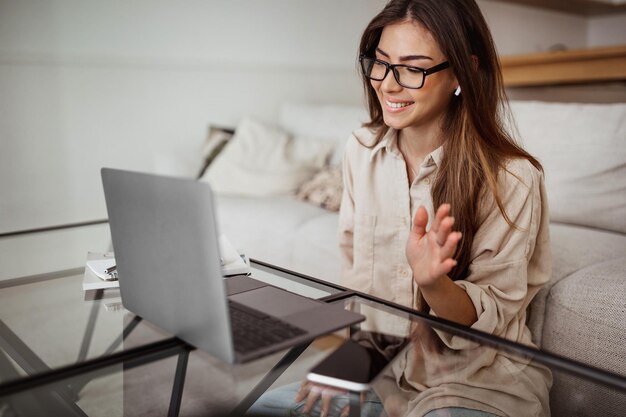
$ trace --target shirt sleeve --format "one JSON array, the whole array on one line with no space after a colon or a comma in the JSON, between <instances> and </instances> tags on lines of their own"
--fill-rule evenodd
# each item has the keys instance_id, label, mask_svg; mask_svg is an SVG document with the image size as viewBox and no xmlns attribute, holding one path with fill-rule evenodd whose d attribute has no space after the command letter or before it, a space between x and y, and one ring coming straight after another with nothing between
<instances>
[{"instance_id":1,"label":"shirt sleeve","mask_svg":"<svg viewBox=\"0 0 626 417\"><path fill-rule=\"evenodd\" d=\"M466 291L476 310L477 320L471 327L478 330L519 341L525 326L525 311L533 297L549 277L549 264L537 269L531 260L537 245L537 238L541 231L543 235L541 245L549 245L547 234L547 222L546 208L544 203L545 193L542 173L526 160L517 160L508 164L507 169L502 171L498 183L505 212L515 226L511 226L504 218L492 196L486 197L480 206L480 222L472 247L472 257L467 278L454 283ZM442 336L447 345L452 348L468 348L468 342L459 338ZM550 264L550 258L542 255L542 262Z\"/></svg>"}]
</instances>

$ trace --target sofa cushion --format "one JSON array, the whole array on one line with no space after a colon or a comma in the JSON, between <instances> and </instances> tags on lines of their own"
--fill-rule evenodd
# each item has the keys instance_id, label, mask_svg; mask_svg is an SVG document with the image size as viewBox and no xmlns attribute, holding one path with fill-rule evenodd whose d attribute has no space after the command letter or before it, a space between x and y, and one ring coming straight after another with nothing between
<instances>
[{"instance_id":1,"label":"sofa cushion","mask_svg":"<svg viewBox=\"0 0 626 417\"><path fill-rule=\"evenodd\" d=\"M317 217L328 215L329 212L319 207L298 200L291 196L253 197L234 196L217 194L216 203L217 220L220 231L226 235L236 249L246 253L249 257L277 265L289 269L295 269L292 260L293 247L296 231L304 224Z\"/></svg>"},{"instance_id":2,"label":"sofa cushion","mask_svg":"<svg viewBox=\"0 0 626 417\"><path fill-rule=\"evenodd\" d=\"M524 147L541 161L545 170L551 220L626 233L626 147L624 142L626 138L626 104L595 104L549 103L533 101L512 101L511 107Z\"/></svg>"},{"instance_id":3,"label":"sofa cushion","mask_svg":"<svg viewBox=\"0 0 626 417\"><path fill-rule=\"evenodd\" d=\"M543 337L543 349L618 373L626 374L626 352L623 348L623 343L626 338L626 305L624 301L626 297L626 256L584 268L562 280L551 289L547 304Z\"/></svg>"},{"instance_id":4,"label":"sofa cushion","mask_svg":"<svg viewBox=\"0 0 626 417\"><path fill-rule=\"evenodd\" d=\"M570 358L623 375L626 374L626 351L623 344L626 339L626 303L626 287L625 282L626 256L587 267L562 280L551 289L547 304L543 337L543 349ZM626 397L622 397L622 407L616 407L615 394L608 390L602 390L597 386L589 384L588 389L581 389L580 380L558 372L555 377L551 400L554 415L621 415L626 405ZM605 414L597 409L597 405L609 403L616 414Z\"/></svg>"},{"instance_id":5,"label":"sofa cushion","mask_svg":"<svg viewBox=\"0 0 626 417\"><path fill-rule=\"evenodd\" d=\"M551 223L550 228L553 263L552 278L539 292L535 297L530 307L530 315L528 324L532 333L534 342L542 347L542 337L544 318L546 311L546 299L552 287L564 278L579 270L589 266L601 263L608 260L626 256L626 235L580 227L555 223Z\"/></svg>"},{"instance_id":6,"label":"sofa cushion","mask_svg":"<svg viewBox=\"0 0 626 417\"><path fill-rule=\"evenodd\" d=\"M335 213L328 212L325 214L311 219L300 226L296 232L293 244L293 251L292 262L294 270L327 281L340 284L341 261L338 240L338 215Z\"/></svg>"}]
</instances>

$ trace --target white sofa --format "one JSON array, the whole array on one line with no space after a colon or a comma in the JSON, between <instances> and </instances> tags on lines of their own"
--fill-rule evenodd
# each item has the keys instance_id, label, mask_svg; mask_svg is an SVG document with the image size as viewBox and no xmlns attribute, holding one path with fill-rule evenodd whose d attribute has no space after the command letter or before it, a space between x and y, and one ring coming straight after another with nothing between
<instances>
[{"instance_id":1,"label":"white sofa","mask_svg":"<svg viewBox=\"0 0 626 417\"><path fill-rule=\"evenodd\" d=\"M550 209L553 262L553 277L532 303L529 322L535 342L543 349L626 376L626 351L623 346L626 331L626 104L572 104L515 101L510 104L523 145L544 164ZM340 265L337 238L337 214L296 198L292 193L261 196L218 194L219 226L235 245L251 257L329 281L339 282ZM335 165L339 164L344 143L351 130L359 126L366 116L364 110L350 107L295 105L283 105L279 119L280 127L294 136L311 140L335 140L336 146L330 162ZM553 416L587 415L618 415L626 404L615 405L616 398L609 389L585 388L583 381L557 372L551 396Z\"/></svg>"}]
</instances>

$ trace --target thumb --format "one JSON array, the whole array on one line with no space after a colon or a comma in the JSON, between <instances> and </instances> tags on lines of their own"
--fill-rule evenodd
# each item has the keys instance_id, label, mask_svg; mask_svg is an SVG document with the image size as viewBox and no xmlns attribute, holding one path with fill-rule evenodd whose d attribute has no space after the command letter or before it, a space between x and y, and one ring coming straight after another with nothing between
<instances>
[{"instance_id":1,"label":"thumb","mask_svg":"<svg viewBox=\"0 0 626 417\"><path fill-rule=\"evenodd\" d=\"M412 233L416 235L420 239L426 232L426 227L428 223L428 215L427 211L424 206L420 206L417 211L415 215L412 229Z\"/></svg>"}]
</instances>

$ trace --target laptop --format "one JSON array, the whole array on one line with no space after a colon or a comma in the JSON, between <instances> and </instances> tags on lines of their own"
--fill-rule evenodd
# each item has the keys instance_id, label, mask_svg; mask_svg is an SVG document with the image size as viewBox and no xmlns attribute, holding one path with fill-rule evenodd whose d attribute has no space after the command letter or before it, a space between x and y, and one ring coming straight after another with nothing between
<instances>
[{"instance_id":1,"label":"laptop","mask_svg":"<svg viewBox=\"0 0 626 417\"><path fill-rule=\"evenodd\" d=\"M123 304L127 309L187 342L228 363L242 363L300 344L364 320L362 315L345 310L341 305L328 304L292 293L246 276L222 277L213 195L209 184L191 179L175 178L121 170L103 168L101 172Z\"/></svg>"}]
</instances>

